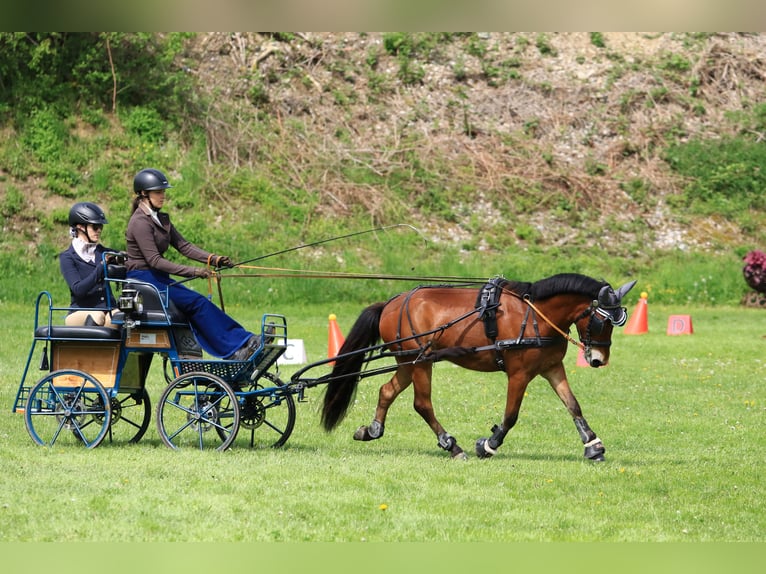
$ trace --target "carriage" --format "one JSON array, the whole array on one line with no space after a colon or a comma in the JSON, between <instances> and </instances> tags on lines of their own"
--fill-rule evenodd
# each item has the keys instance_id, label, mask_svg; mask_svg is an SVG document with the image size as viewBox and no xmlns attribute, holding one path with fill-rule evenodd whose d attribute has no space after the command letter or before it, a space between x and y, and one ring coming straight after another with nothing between
<instances>
[{"instance_id":1,"label":"carriage","mask_svg":"<svg viewBox=\"0 0 766 574\"><path fill-rule=\"evenodd\" d=\"M104 262L107 280L117 287L119 312L113 313L112 322L120 328L54 326L54 314L69 309L54 307L50 294L42 291L37 300L33 342L13 409L24 414L26 428L36 444L47 445L67 441L93 448L105 441L138 442L147 430L151 417L150 399L144 382L154 354L162 355L166 384L156 409L156 425L162 441L171 448L188 447L223 450L231 446L244 427L249 433L249 446L283 446L293 431L297 405L312 386L327 385L321 415L325 430L332 431L346 415L360 379L391 372L393 377L381 387L373 421L354 432L354 440L367 441L382 438L388 409L398 396L412 384L415 408L436 436L438 446L455 458L466 458L463 450L437 419L431 400L432 364L443 359L477 372L502 371L508 379L506 405L501 422L492 427L492 436L477 439L474 452L481 458L492 457L516 423L526 387L538 375L546 379L571 415L589 460L603 460L605 447L587 422L567 380L563 362L569 342L580 347L589 366L600 367L609 361L612 329L628 320L622 300L635 284L633 280L614 290L607 282L572 273L560 274L531 283L495 278L486 282L460 281L450 284L421 286L370 306L361 313L336 356L302 367L285 383L273 368L287 347L287 320L282 314L264 314L261 323L261 345L248 361L205 360L187 321L174 308L166 293L149 284L129 280ZM25 384L38 345L43 347L40 369L47 372L34 386ZM312 377L317 368L331 365L331 372ZM47 321L39 321L43 301L47 302ZM568 334L574 325L579 341Z\"/></svg>"},{"instance_id":2,"label":"carriage","mask_svg":"<svg viewBox=\"0 0 766 574\"><path fill-rule=\"evenodd\" d=\"M204 357L187 321L170 300L167 293L151 284L125 278L124 267L104 262L106 280L115 288L117 312L112 313L112 327L61 325L59 319L71 308L55 306L48 290L40 292L36 300L33 340L13 407L14 412L23 414L27 430L36 444L74 443L93 448L105 441L113 443L136 443L145 435L152 417L151 399L146 387L148 371L155 356L162 356L165 385L156 408L156 426L162 442L170 448L191 447L222 450L229 448L238 436L248 436L250 446L281 446L287 441L294 427L296 412L293 395L274 369L287 344L287 322L285 316L268 313L261 317L261 345L247 361L211 360ZM28 383L39 351L39 370L45 373L36 383Z\"/></svg>"}]
</instances>

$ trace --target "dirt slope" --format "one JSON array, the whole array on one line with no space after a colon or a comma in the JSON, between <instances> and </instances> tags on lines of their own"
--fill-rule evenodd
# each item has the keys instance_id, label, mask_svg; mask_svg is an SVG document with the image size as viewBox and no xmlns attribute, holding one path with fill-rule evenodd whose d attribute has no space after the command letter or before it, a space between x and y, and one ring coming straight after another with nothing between
<instances>
[{"instance_id":1,"label":"dirt slope","mask_svg":"<svg viewBox=\"0 0 766 574\"><path fill-rule=\"evenodd\" d=\"M743 241L739 229L720 219L678 220L665 206L664 197L678 192L682 183L672 176L660 154L665 142L701 135L712 138L735 128L725 119L728 112L746 109L763 99L766 76L766 36L749 34L592 33L492 33L457 36L433 46L415 49L406 57L386 49L384 34L334 33L298 33L277 36L252 33L201 34L188 54L191 67L209 89L233 98L252 99L255 90L264 100L251 102L286 121L300 122L324 148L299 153L354 156L362 151L371 168L385 172L396 157L383 151L406 146L407 138L417 133L421 154L438 158L447 165L470 164L470 178L478 192L470 212L492 217L499 196L508 193L509 181L535 182L547 193L569 203L626 226L640 216L652 231L649 241L658 247L700 247ZM543 201L539 213L524 212L524 221L537 229L537 237L547 242L570 241L579 231L562 229L568 219ZM325 201L337 209L355 203L359 190L330 174L320 183ZM640 181L650 194L638 200L623 190L630 181ZM591 241L624 241L618 224L612 238L590 230ZM460 222L442 229L445 234L458 237L468 232ZM365 194L371 210L375 209L374 189ZM403 73L402 60L408 60L411 69Z\"/></svg>"}]
</instances>

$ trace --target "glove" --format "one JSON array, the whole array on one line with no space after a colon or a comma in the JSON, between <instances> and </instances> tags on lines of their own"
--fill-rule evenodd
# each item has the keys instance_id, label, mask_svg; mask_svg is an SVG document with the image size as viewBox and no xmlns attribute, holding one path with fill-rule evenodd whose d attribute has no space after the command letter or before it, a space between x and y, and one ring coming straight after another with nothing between
<instances>
[{"instance_id":1,"label":"glove","mask_svg":"<svg viewBox=\"0 0 766 574\"><path fill-rule=\"evenodd\" d=\"M104 255L104 258L107 264L111 264L122 265L125 263L126 257L126 253L122 252L117 253L113 252L109 252Z\"/></svg>"},{"instance_id":2,"label":"glove","mask_svg":"<svg viewBox=\"0 0 766 574\"><path fill-rule=\"evenodd\" d=\"M221 268L225 267L230 268L235 267L231 260L229 256L218 256L216 259L216 267Z\"/></svg>"},{"instance_id":3,"label":"glove","mask_svg":"<svg viewBox=\"0 0 766 574\"><path fill-rule=\"evenodd\" d=\"M208 278L213 274L211 270L207 268L194 268L194 277L203 278Z\"/></svg>"}]
</instances>

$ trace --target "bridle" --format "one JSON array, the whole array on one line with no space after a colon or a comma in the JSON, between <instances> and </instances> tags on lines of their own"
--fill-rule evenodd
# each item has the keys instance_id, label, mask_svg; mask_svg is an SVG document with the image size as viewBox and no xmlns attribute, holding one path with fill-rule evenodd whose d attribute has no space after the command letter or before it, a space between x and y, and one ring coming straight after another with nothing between
<instances>
[{"instance_id":1,"label":"bridle","mask_svg":"<svg viewBox=\"0 0 766 574\"><path fill-rule=\"evenodd\" d=\"M592 336L597 336L603 332L607 322L615 326L623 326L627 320L627 309L618 305L606 305L595 300L572 321L575 325L584 318L590 316L584 335L578 330L581 340L577 341L567 332L560 328L535 306L528 297L523 297L524 302L550 326L571 343L583 350L588 362L591 354L591 347L608 347L612 344L611 339L607 341L593 341Z\"/></svg>"},{"instance_id":2,"label":"bridle","mask_svg":"<svg viewBox=\"0 0 766 574\"><path fill-rule=\"evenodd\" d=\"M589 315L589 320L585 332L585 346L598 346L607 347L611 345L611 340L607 341L592 341L592 335L598 335L602 333L607 323L611 323L614 326L623 326L627 320L627 310L623 307L619 306L611 307L605 307L595 299L581 314L574 319L574 324L577 324L580 320Z\"/></svg>"}]
</instances>

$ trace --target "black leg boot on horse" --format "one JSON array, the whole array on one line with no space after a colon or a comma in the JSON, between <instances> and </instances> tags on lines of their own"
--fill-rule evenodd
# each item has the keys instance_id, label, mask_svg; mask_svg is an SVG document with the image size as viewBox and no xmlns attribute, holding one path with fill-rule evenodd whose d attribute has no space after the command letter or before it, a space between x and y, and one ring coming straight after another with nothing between
<instances>
[{"instance_id":1,"label":"black leg boot on horse","mask_svg":"<svg viewBox=\"0 0 766 574\"><path fill-rule=\"evenodd\" d=\"M594 461L601 462L605 460L604 454L605 448L602 442L590 428L584 417L574 418L574 422L585 448L584 451L584 457Z\"/></svg>"}]
</instances>

